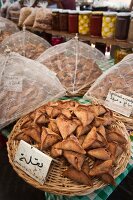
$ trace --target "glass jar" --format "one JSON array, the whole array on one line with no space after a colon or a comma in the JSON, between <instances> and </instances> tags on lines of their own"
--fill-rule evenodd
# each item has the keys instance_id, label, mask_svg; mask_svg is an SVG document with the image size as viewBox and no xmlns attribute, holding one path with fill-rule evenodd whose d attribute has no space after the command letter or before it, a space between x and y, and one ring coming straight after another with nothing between
<instances>
[{"instance_id":1,"label":"glass jar","mask_svg":"<svg viewBox=\"0 0 133 200\"><path fill-rule=\"evenodd\" d=\"M116 25L115 38L119 40L126 40L128 36L129 25L130 21L130 13L118 13L117 16Z\"/></svg>"},{"instance_id":2,"label":"glass jar","mask_svg":"<svg viewBox=\"0 0 133 200\"><path fill-rule=\"evenodd\" d=\"M68 19L68 32L71 33L78 33L78 11L74 10L70 10L69 12Z\"/></svg>"},{"instance_id":3,"label":"glass jar","mask_svg":"<svg viewBox=\"0 0 133 200\"><path fill-rule=\"evenodd\" d=\"M115 34L116 19L116 14L118 13L114 12L105 12L103 13L102 26L102 37L105 38L114 38Z\"/></svg>"},{"instance_id":4,"label":"glass jar","mask_svg":"<svg viewBox=\"0 0 133 200\"><path fill-rule=\"evenodd\" d=\"M119 62L126 56L131 53L132 53L132 49L128 48L120 48L116 50L115 55L115 64Z\"/></svg>"},{"instance_id":5,"label":"glass jar","mask_svg":"<svg viewBox=\"0 0 133 200\"><path fill-rule=\"evenodd\" d=\"M60 27L59 26L59 13L60 9L53 9L52 12L52 29L58 31L59 31Z\"/></svg>"},{"instance_id":6,"label":"glass jar","mask_svg":"<svg viewBox=\"0 0 133 200\"><path fill-rule=\"evenodd\" d=\"M129 29L128 36L128 40L129 42L133 42L133 13L131 16Z\"/></svg>"},{"instance_id":7,"label":"glass jar","mask_svg":"<svg viewBox=\"0 0 133 200\"><path fill-rule=\"evenodd\" d=\"M79 14L79 23L78 21L79 26L78 29L80 34L84 35L89 34L90 34L90 23L91 11L80 11Z\"/></svg>"},{"instance_id":8,"label":"glass jar","mask_svg":"<svg viewBox=\"0 0 133 200\"><path fill-rule=\"evenodd\" d=\"M60 27L60 31L68 31L68 14L69 10L61 10L60 12L59 19Z\"/></svg>"},{"instance_id":9,"label":"glass jar","mask_svg":"<svg viewBox=\"0 0 133 200\"><path fill-rule=\"evenodd\" d=\"M102 22L103 13L101 12L92 12L92 14L90 24L90 35L93 36L99 36L100 37L101 36Z\"/></svg>"}]
</instances>

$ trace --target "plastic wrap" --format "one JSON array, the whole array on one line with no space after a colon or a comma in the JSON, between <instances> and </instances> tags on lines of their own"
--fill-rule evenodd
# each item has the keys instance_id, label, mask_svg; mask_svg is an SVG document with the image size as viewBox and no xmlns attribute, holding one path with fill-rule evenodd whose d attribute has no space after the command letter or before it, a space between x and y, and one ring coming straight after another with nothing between
<instances>
[{"instance_id":1,"label":"plastic wrap","mask_svg":"<svg viewBox=\"0 0 133 200\"><path fill-rule=\"evenodd\" d=\"M42 55L41 54L37 60L45 65L56 73L59 79L70 95L80 95L82 90L86 87L90 87L93 82L102 74L102 70L98 67L102 66L102 69L106 67L109 67L109 64L104 55L98 50L92 47L85 43L81 42L76 38L75 38L65 43L57 45L48 49Z\"/></svg>"},{"instance_id":2,"label":"plastic wrap","mask_svg":"<svg viewBox=\"0 0 133 200\"><path fill-rule=\"evenodd\" d=\"M111 68L109 69L96 80L96 81L87 92L84 97L86 99L90 99L98 101L100 103L104 103L104 101L106 98L109 91L110 90L112 90L116 92L121 93L128 96L133 98L133 54L129 54L129 55L125 57L122 61L115 65Z\"/></svg>"},{"instance_id":3,"label":"plastic wrap","mask_svg":"<svg viewBox=\"0 0 133 200\"><path fill-rule=\"evenodd\" d=\"M15 24L11 21L5 18L1 17L0 18L0 43L6 38L10 36L12 34L19 31L19 30L16 25L17 24Z\"/></svg>"},{"instance_id":4,"label":"plastic wrap","mask_svg":"<svg viewBox=\"0 0 133 200\"><path fill-rule=\"evenodd\" d=\"M17 119L33 110L38 107L42 105L49 100L61 97L65 94L65 90L56 76L56 75L47 68L38 62L26 58L18 54L14 53L10 53L7 55L0 55L0 129Z\"/></svg>"},{"instance_id":5,"label":"plastic wrap","mask_svg":"<svg viewBox=\"0 0 133 200\"><path fill-rule=\"evenodd\" d=\"M11 52L16 52L26 57L31 59L35 59L47 49L51 46L46 40L28 31L22 30L24 31L21 31L12 35L6 39L1 43L0 52L1 53L2 53L8 48L9 48Z\"/></svg>"}]
</instances>

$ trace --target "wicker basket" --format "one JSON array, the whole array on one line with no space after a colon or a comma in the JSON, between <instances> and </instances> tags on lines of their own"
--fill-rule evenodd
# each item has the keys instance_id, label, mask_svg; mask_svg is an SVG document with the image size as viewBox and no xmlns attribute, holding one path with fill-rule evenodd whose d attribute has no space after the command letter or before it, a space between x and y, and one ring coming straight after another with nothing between
<instances>
[{"instance_id":1,"label":"wicker basket","mask_svg":"<svg viewBox=\"0 0 133 200\"><path fill-rule=\"evenodd\" d=\"M122 115L118 113L113 111L113 114L115 118L119 121L123 122L125 125L127 130L132 131L133 129L133 116L127 117ZM102 100L98 100L97 98L89 96L89 97L86 98L85 96L85 99L88 99L92 101L94 103L92 104L97 104L104 105L104 101Z\"/></svg>"},{"instance_id":2,"label":"wicker basket","mask_svg":"<svg viewBox=\"0 0 133 200\"><path fill-rule=\"evenodd\" d=\"M133 117L131 116L132 117L127 117L122 115L115 112L113 113L115 117L115 118L123 122L128 130L131 131L133 130Z\"/></svg>"},{"instance_id":3,"label":"wicker basket","mask_svg":"<svg viewBox=\"0 0 133 200\"><path fill-rule=\"evenodd\" d=\"M74 182L69 179L62 176L62 173L66 168L67 167L65 162L62 158L56 160L59 162L53 162L53 163L49 171L47 179L44 185L41 185L36 181L20 169L14 165L14 158L19 142L13 139L17 135L21 125L25 117L22 117L17 123L11 133L8 140L7 144L8 154L9 160L13 168L19 176L25 180L26 182L39 189L43 191L53 193L59 195L68 195L66 196L83 195L88 194L102 187L106 186L103 182L96 178L93 179L93 183L94 185L93 187L82 185L79 184ZM117 159L116 164L117 162L114 172L114 176L115 178L121 174L125 169L129 161L131 148L130 139L127 131L123 123L119 122L116 123L111 126L115 126L119 127L127 140L126 152L122 152L124 153ZM89 164L92 165L92 163Z\"/></svg>"}]
</instances>

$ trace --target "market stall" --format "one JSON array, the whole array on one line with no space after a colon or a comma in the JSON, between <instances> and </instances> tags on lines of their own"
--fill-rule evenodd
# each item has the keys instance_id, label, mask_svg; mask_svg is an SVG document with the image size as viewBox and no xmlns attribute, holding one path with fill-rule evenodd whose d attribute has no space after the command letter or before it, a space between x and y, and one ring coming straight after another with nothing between
<instances>
[{"instance_id":1,"label":"market stall","mask_svg":"<svg viewBox=\"0 0 133 200\"><path fill-rule=\"evenodd\" d=\"M7 150L9 161L16 174L33 187L45 192L45 199L76 200L96 200L101 199L106 200L133 168L133 138L132 134L133 128L133 91L132 84L133 80L132 76L133 70L133 40L132 36L133 32L131 6L126 6L120 10L116 9L112 11L110 6L106 4L107 11L103 12L101 4L99 6L97 1L89 4L88 10L79 10L79 6L76 10L59 9L55 9L46 8L49 4L36 1L31 6L23 6L18 9L19 13L19 17L16 24L4 18L0 18L1 37L0 54L0 132L8 138L7 145ZM60 44L52 46L45 40L41 37L46 33L56 37L63 36L66 41ZM109 47L111 62L100 50L96 49L97 43L102 43L107 44L106 51ZM115 57L111 58L111 50L112 46L117 46L117 50L113 53ZM35 34L40 32L40 36ZM92 47L92 42L96 46Z\"/></svg>"}]
</instances>

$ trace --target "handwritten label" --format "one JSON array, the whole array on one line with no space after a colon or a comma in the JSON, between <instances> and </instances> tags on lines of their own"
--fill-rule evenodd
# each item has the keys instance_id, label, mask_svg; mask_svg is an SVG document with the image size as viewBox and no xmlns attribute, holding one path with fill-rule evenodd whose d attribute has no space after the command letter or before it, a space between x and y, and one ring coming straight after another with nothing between
<instances>
[{"instance_id":1,"label":"handwritten label","mask_svg":"<svg viewBox=\"0 0 133 200\"><path fill-rule=\"evenodd\" d=\"M32 146L25 142L26 141L21 140L16 153L15 155L14 164L17 166L26 173L37 181L41 184L43 185L46 179L47 174L51 163L52 162L52 158L40 151L36 148Z\"/></svg>"},{"instance_id":2,"label":"handwritten label","mask_svg":"<svg viewBox=\"0 0 133 200\"><path fill-rule=\"evenodd\" d=\"M8 76L4 76L4 90L9 91L22 92L22 84L23 80L22 76L14 76L10 75Z\"/></svg>"},{"instance_id":3,"label":"handwritten label","mask_svg":"<svg viewBox=\"0 0 133 200\"><path fill-rule=\"evenodd\" d=\"M105 104L104 105L110 109L123 115L129 117L131 115L133 108L133 98L127 96L120 93L116 93L115 91L110 90L105 101Z\"/></svg>"}]
</instances>

